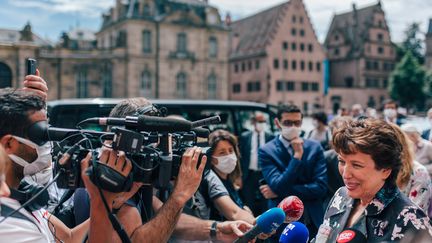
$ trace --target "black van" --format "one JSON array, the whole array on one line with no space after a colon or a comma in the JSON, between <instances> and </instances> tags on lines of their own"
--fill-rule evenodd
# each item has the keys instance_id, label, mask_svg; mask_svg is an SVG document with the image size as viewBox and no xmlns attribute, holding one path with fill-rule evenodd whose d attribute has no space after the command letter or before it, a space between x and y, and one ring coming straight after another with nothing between
<instances>
[{"instance_id":1,"label":"black van","mask_svg":"<svg viewBox=\"0 0 432 243\"><path fill-rule=\"evenodd\" d=\"M158 107L167 107L167 115L179 115L190 121L198 120L215 115L219 115L222 121L220 124L209 126L210 130L221 129L227 130L238 136L244 131L251 129L250 119L256 111L264 114L268 121L268 130L272 133L275 129L272 121L276 115L276 107L274 106L260 103L240 101L198 100L152 100L151 102ZM112 108L123 99L116 99L97 98L93 99L68 99L52 101L48 102L49 121L52 126L64 128L75 128L76 124L85 119L93 117L104 117L108 116ZM87 127L85 128L93 129L93 127Z\"/></svg>"}]
</instances>

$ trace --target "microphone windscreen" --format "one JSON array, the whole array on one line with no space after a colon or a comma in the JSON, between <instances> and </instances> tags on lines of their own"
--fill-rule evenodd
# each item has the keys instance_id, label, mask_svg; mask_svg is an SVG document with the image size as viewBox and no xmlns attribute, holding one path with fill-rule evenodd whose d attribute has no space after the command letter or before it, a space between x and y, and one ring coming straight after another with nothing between
<instances>
[{"instance_id":1,"label":"microphone windscreen","mask_svg":"<svg viewBox=\"0 0 432 243\"><path fill-rule=\"evenodd\" d=\"M293 222L286 226L281 235L279 241L279 243L307 243L309 239L309 232L306 226L303 224L299 222Z\"/></svg>"},{"instance_id":2,"label":"microphone windscreen","mask_svg":"<svg viewBox=\"0 0 432 243\"><path fill-rule=\"evenodd\" d=\"M263 233L269 233L278 228L283 222L285 218L285 214L282 209L278 208L271 208L258 217L256 221L256 225L261 229Z\"/></svg>"},{"instance_id":3,"label":"microphone windscreen","mask_svg":"<svg viewBox=\"0 0 432 243\"><path fill-rule=\"evenodd\" d=\"M297 221L302 217L304 210L304 206L302 201L296 196L288 196L279 203L278 207L282 209L286 215L285 221L283 222L288 223L290 223L296 221Z\"/></svg>"},{"instance_id":4,"label":"microphone windscreen","mask_svg":"<svg viewBox=\"0 0 432 243\"><path fill-rule=\"evenodd\" d=\"M337 238L336 241L338 243L359 243L368 242L364 234L363 236L363 233L357 230L352 228L348 228L340 233Z\"/></svg>"}]
</instances>

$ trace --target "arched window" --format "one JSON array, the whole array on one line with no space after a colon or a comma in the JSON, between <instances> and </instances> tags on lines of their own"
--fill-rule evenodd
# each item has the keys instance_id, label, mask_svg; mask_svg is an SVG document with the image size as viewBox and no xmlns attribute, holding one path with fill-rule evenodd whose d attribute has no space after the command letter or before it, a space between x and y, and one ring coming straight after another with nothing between
<instances>
[{"instance_id":1,"label":"arched window","mask_svg":"<svg viewBox=\"0 0 432 243\"><path fill-rule=\"evenodd\" d=\"M217 57L218 47L218 45L216 37L213 37L213 36L209 38L209 56L210 58L214 58Z\"/></svg>"},{"instance_id":2,"label":"arched window","mask_svg":"<svg viewBox=\"0 0 432 243\"><path fill-rule=\"evenodd\" d=\"M11 87L12 85L12 74L11 70L7 64L0 62L0 88Z\"/></svg>"},{"instance_id":3,"label":"arched window","mask_svg":"<svg viewBox=\"0 0 432 243\"><path fill-rule=\"evenodd\" d=\"M141 77L140 95L146 98L150 98L150 97L152 93L152 84L151 75L150 71L146 70L142 72Z\"/></svg>"},{"instance_id":4,"label":"arched window","mask_svg":"<svg viewBox=\"0 0 432 243\"><path fill-rule=\"evenodd\" d=\"M207 80L208 92L208 99L217 99L217 78L215 74L211 74L208 78Z\"/></svg>"},{"instance_id":5,"label":"arched window","mask_svg":"<svg viewBox=\"0 0 432 243\"><path fill-rule=\"evenodd\" d=\"M176 81L176 94L177 98L187 98L187 75L183 72L181 72L177 74Z\"/></svg>"}]
</instances>

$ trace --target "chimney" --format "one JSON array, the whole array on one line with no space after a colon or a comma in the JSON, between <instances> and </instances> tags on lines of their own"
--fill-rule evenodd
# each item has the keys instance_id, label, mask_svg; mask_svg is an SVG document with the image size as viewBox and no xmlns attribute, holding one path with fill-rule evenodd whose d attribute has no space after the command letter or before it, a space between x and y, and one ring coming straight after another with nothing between
<instances>
[{"instance_id":1,"label":"chimney","mask_svg":"<svg viewBox=\"0 0 432 243\"><path fill-rule=\"evenodd\" d=\"M232 21L231 22L231 17L229 12L228 12L225 17L225 24L228 26L230 26Z\"/></svg>"}]
</instances>

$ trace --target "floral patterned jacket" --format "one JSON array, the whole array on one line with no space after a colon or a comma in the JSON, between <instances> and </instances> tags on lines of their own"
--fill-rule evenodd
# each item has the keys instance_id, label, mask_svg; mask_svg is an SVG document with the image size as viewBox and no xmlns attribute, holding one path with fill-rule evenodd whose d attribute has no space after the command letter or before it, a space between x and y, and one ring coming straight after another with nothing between
<instances>
[{"instance_id":1,"label":"floral patterned jacket","mask_svg":"<svg viewBox=\"0 0 432 243\"><path fill-rule=\"evenodd\" d=\"M432 228L430 220L423 211L419 208L404 195L399 190L396 186L386 183L375 196L366 208L363 214L355 224L351 227L356 229L363 233L366 237L368 242L399 241L409 232L417 233L424 230L425 235L432 241ZM312 242L318 243L331 242L336 242L337 235L344 230L351 211L357 199L352 199L347 193L346 187L341 187L335 194L331 200L325 214L323 223L319 228L317 236Z\"/></svg>"},{"instance_id":2,"label":"floral patterned jacket","mask_svg":"<svg viewBox=\"0 0 432 243\"><path fill-rule=\"evenodd\" d=\"M429 174L427 170L423 165L416 161L414 161L413 167L413 171L409 181L405 188L401 189L401 192L414 202L418 206L426 213L428 212L430 201L429 201L432 197L432 187L431 180Z\"/></svg>"}]
</instances>

